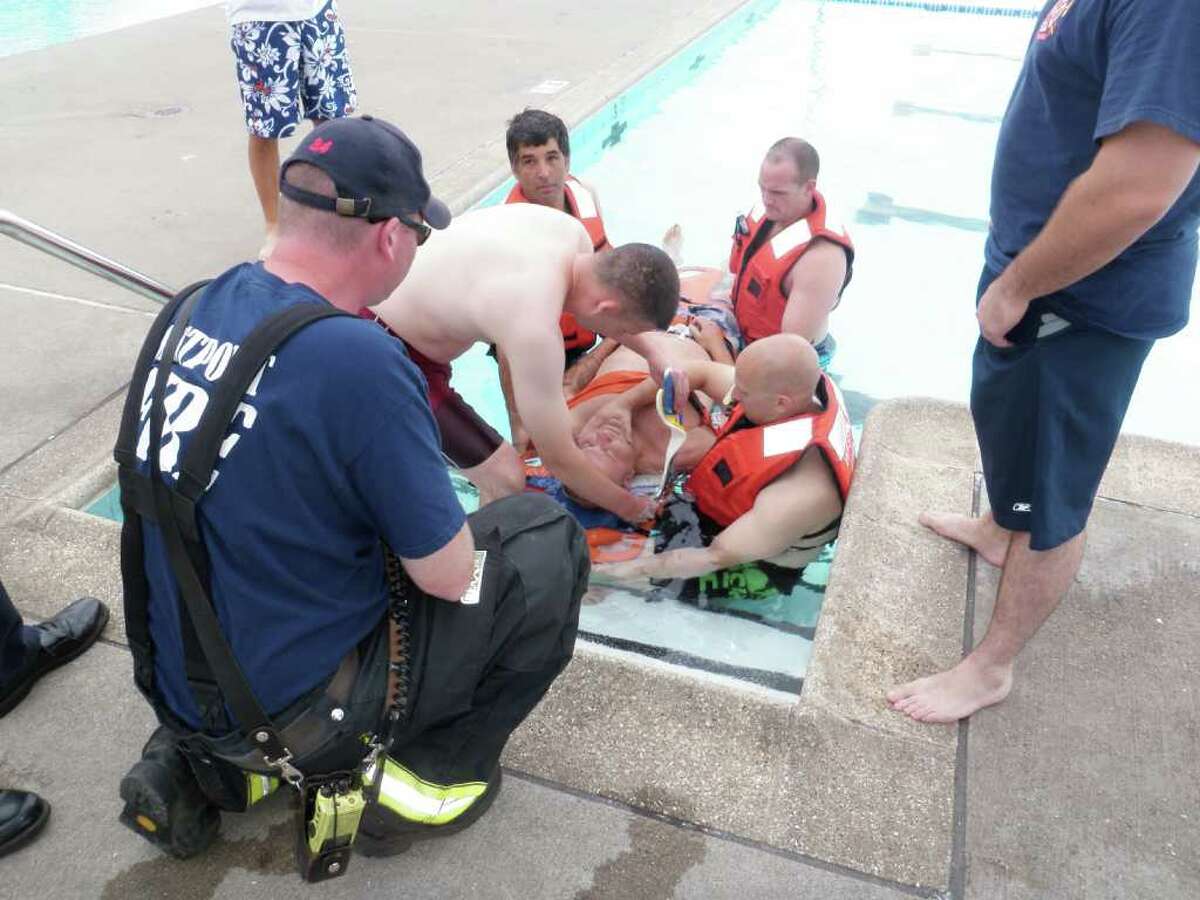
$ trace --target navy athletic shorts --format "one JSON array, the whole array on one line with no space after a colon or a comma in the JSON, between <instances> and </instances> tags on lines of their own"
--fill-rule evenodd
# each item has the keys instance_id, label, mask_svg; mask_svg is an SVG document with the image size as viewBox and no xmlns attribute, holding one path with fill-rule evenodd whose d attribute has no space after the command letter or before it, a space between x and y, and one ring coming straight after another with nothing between
<instances>
[{"instance_id":1,"label":"navy athletic shorts","mask_svg":"<svg viewBox=\"0 0 1200 900\"><path fill-rule=\"evenodd\" d=\"M1030 548L1039 552L1057 547L1083 531L1145 359L1155 341L1128 338L1082 324L1068 322L1052 310L1064 308L1061 295L1035 300L1023 320L1006 336L1015 346L1000 349L980 337L974 353L971 405L992 512L997 523L1008 530L1031 532ZM985 269L979 288L979 297L995 276Z\"/></svg>"}]
</instances>

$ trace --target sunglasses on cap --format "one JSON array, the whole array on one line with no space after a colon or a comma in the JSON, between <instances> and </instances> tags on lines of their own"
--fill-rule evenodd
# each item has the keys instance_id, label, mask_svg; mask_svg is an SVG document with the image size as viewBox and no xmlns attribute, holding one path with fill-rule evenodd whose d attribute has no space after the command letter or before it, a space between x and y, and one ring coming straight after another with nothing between
<instances>
[{"instance_id":1,"label":"sunglasses on cap","mask_svg":"<svg viewBox=\"0 0 1200 900\"><path fill-rule=\"evenodd\" d=\"M418 247L423 245L428 239L433 231L430 225L420 221L414 221L401 216L395 217L405 226L409 228L415 232L417 236L416 240Z\"/></svg>"}]
</instances>

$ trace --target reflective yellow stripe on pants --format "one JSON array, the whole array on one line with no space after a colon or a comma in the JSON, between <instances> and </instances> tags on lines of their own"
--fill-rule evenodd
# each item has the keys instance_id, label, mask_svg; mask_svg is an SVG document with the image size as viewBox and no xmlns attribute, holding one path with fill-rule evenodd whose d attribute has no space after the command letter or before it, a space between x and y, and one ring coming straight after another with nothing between
<instances>
[{"instance_id":1,"label":"reflective yellow stripe on pants","mask_svg":"<svg viewBox=\"0 0 1200 900\"><path fill-rule=\"evenodd\" d=\"M472 782L450 785L439 785L424 781L390 757L385 757L380 774L378 765L367 774L371 781L379 778L379 804L407 820L434 825L446 824L459 816L487 789L485 782Z\"/></svg>"}]
</instances>

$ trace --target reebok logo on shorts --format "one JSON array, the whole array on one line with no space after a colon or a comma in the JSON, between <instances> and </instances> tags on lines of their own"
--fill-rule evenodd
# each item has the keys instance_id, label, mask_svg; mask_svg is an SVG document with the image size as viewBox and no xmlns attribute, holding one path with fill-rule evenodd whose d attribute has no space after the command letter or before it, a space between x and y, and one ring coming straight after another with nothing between
<instances>
[{"instance_id":1,"label":"reebok logo on shorts","mask_svg":"<svg viewBox=\"0 0 1200 900\"><path fill-rule=\"evenodd\" d=\"M1026 502L1018 502L1013 504L1012 509L1013 513L1031 513L1031 504Z\"/></svg>"}]
</instances>

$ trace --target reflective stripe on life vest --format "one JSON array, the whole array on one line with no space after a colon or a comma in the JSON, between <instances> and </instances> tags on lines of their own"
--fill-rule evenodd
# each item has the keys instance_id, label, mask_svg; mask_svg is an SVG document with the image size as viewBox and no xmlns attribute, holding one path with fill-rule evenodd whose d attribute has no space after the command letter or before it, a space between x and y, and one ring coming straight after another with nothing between
<instances>
[{"instance_id":1,"label":"reflective stripe on life vest","mask_svg":"<svg viewBox=\"0 0 1200 900\"><path fill-rule=\"evenodd\" d=\"M739 228L735 233L729 264L735 279L733 298L738 322L747 341L753 341L780 332L787 301L782 285L789 272L817 238L830 241L842 247L847 255L847 271L841 290L850 282L854 249L848 232L829 218L825 198L818 192L814 192L814 209L810 214L785 228L769 240L756 243L760 230L774 227L760 203L755 205L744 219L745 229ZM753 256L746 260L746 254L752 245L756 246Z\"/></svg>"},{"instance_id":2,"label":"reflective stripe on life vest","mask_svg":"<svg viewBox=\"0 0 1200 900\"><path fill-rule=\"evenodd\" d=\"M750 424L740 403L717 433L717 440L696 466L685 487L695 498L697 506L703 514L725 528L751 509L759 492L798 462L809 447L817 445L831 468L842 500L847 498L855 465L855 453L851 426L840 391L830 378L823 374L817 392L825 407L821 410L762 426Z\"/></svg>"}]
</instances>

